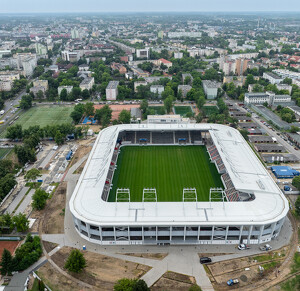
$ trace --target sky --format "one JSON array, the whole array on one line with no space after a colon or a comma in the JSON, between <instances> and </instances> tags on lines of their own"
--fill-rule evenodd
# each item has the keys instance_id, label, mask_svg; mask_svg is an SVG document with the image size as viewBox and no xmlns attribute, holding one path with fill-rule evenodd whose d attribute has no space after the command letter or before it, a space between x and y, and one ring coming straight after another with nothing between
<instances>
[{"instance_id":1,"label":"sky","mask_svg":"<svg viewBox=\"0 0 300 291\"><path fill-rule=\"evenodd\" d=\"M265 12L272 11L291 11L293 12L300 11L300 0L215 0L0 0L0 13L9 13L52 12L132 12L167 12L171 11L182 12L194 12L219 11L223 12L240 11L261 11Z\"/></svg>"}]
</instances>

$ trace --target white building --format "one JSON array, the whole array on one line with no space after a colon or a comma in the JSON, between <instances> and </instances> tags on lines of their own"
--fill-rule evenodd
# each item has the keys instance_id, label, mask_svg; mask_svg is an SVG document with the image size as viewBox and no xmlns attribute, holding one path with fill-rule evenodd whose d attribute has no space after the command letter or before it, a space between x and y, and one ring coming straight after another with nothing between
<instances>
[{"instance_id":1,"label":"white building","mask_svg":"<svg viewBox=\"0 0 300 291\"><path fill-rule=\"evenodd\" d=\"M272 106L278 104L290 103L291 101L291 96L289 95L276 95L272 92L266 91L268 92L262 93L246 93L245 95L244 102L247 104L263 104L266 102L270 105Z\"/></svg>"},{"instance_id":2,"label":"white building","mask_svg":"<svg viewBox=\"0 0 300 291\"><path fill-rule=\"evenodd\" d=\"M137 92L137 87L142 86L147 86L148 85L147 81L137 81L135 82L134 83L134 92Z\"/></svg>"},{"instance_id":3,"label":"white building","mask_svg":"<svg viewBox=\"0 0 300 291\"><path fill-rule=\"evenodd\" d=\"M280 90L287 90L289 93L290 95L292 91L292 87L291 85L283 84L276 84L277 89Z\"/></svg>"},{"instance_id":4,"label":"white building","mask_svg":"<svg viewBox=\"0 0 300 291\"><path fill-rule=\"evenodd\" d=\"M175 59L179 59L183 58L183 53L181 52L174 52L174 57Z\"/></svg>"},{"instance_id":5,"label":"white building","mask_svg":"<svg viewBox=\"0 0 300 291\"><path fill-rule=\"evenodd\" d=\"M8 80L4 81L1 81L0 79L0 91L11 91L13 85L13 81Z\"/></svg>"},{"instance_id":6,"label":"white building","mask_svg":"<svg viewBox=\"0 0 300 291\"><path fill-rule=\"evenodd\" d=\"M60 95L62 90L65 89L66 89L66 90L68 94L71 93L71 92L73 88L73 86L59 86L58 89L58 95Z\"/></svg>"},{"instance_id":7,"label":"white building","mask_svg":"<svg viewBox=\"0 0 300 291\"><path fill-rule=\"evenodd\" d=\"M208 80L203 80L202 83L204 91L206 95L207 99L215 99L217 97L218 89L218 84L216 82Z\"/></svg>"},{"instance_id":8,"label":"white building","mask_svg":"<svg viewBox=\"0 0 300 291\"><path fill-rule=\"evenodd\" d=\"M36 58L32 56L33 57L27 56L29 57L24 58L22 62L22 64L25 76L27 77L32 75L36 66L37 66L37 62Z\"/></svg>"},{"instance_id":9,"label":"white building","mask_svg":"<svg viewBox=\"0 0 300 291\"><path fill-rule=\"evenodd\" d=\"M40 56L43 55L47 55L47 47L44 45L40 43L36 43L36 54Z\"/></svg>"},{"instance_id":10,"label":"white building","mask_svg":"<svg viewBox=\"0 0 300 291\"><path fill-rule=\"evenodd\" d=\"M180 31L176 32L168 32L168 38L182 38L186 37L193 38L197 38L202 36L202 32L191 32Z\"/></svg>"},{"instance_id":11,"label":"white building","mask_svg":"<svg viewBox=\"0 0 300 291\"><path fill-rule=\"evenodd\" d=\"M45 91L48 90L49 86L48 88L48 80L37 80L33 81L33 86L36 87L44 87Z\"/></svg>"},{"instance_id":12,"label":"white building","mask_svg":"<svg viewBox=\"0 0 300 291\"><path fill-rule=\"evenodd\" d=\"M136 57L139 58L149 59L150 57L150 52L149 48L144 48L146 49L137 49L136 52Z\"/></svg>"},{"instance_id":13,"label":"white building","mask_svg":"<svg viewBox=\"0 0 300 291\"><path fill-rule=\"evenodd\" d=\"M283 78L282 79L288 78L293 79L300 79L300 72L295 72L283 69L276 69L272 71Z\"/></svg>"},{"instance_id":14,"label":"white building","mask_svg":"<svg viewBox=\"0 0 300 291\"><path fill-rule=\"evenodd\" d=\"M264 72L263 74L263 78L269 80L270 83L273 84L278 84L282 82L283 80L284 79L275 74L270 72Z\"/></svg>"},{"instance_id":15,"label":"white building","mask_svg":"<svg viewBox=\"0 0 300 291\"><path fill-rule=\"evenodd\" d=\"M118 89L119 81L110 81L107 87L106 88L106 100L116 100L118 95Z\"/></svg>"},{"instance_id":16,"label":"white building","mask_svg":"<svg viewBox=\"0 0 300 291\"><path fill-rule=\"evenodd\" d=\"M82 90L86 90L84 89L91 90L94 84L94 77L88 77L84 79L80 84L81 91Z\"/></svg>"},{"instance_id":17,"label":"white building","mask_svg":"<svg viewBox=\"0 0 300 291\"><path fill-rule=\"evenodd\" d=\"M160 97L161 95L164 90L164 86L160 85L151 85L150 88L150 92L155 93L153 94L158 94Z\"/></svg>"}]
</instances>

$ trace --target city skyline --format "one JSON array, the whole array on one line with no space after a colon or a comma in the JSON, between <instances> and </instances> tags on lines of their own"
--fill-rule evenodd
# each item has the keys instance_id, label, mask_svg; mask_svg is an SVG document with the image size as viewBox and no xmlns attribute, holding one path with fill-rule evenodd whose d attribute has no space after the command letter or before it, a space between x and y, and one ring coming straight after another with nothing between
<instances>
[{"instance_id":1,"label":"city skyline","mask_svg":"<svg viewBox=\"0 0 300 291\"><path fill-rule=\"evenodd\" d=\"M300 12L300 2L297 0L289 0L284 2L277 0L273 1L269 0L262 1L256 0L247 3L236 0L230 0L226 2L220 0L202 1L188 0L184 2L176 0L175 1L167 0L162 1L154 0L146 3L135 0L131 0L126 2L119 0L114 0L109 2L94 0L88 0L84 2L77 0L72 1L68 0L61 1L55 0L51 1L51 4L36 0L30 0L26 1L22 0L2 0L2 8L0 8L0 13L42 13L46 12L53 13L65 12L76 13L81 12L85 13L90 12L271 12Z\"/></svg>"}]
</instances>

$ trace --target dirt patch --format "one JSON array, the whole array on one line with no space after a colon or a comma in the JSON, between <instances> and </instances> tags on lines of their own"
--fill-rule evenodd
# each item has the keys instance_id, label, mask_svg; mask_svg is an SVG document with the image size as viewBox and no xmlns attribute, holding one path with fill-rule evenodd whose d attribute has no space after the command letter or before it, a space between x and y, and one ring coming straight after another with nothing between
<instances>
[{"instance_id":1,"label":"dirt patch","mask_svg":"<svg viewBox=\"0 0 300 291\"><path fill-rule=\"evenodd\" d=\"M132 104L128 105L122 104L118 104L120 105L109 105L109 106L112 110L112 120L117 119L118 119L119 115L122 110L126 110L130 111L132 107L133 108L138 108L141 106L138 104ZM94 105L95 110L100 109L105 105Z\"/></svg>"},{"instance_id":2,"label":"dirt patch","mask_svg":"<svg viewBox=\"0 0 300 291\"><path fill-rule=\"evenodd\" d=\"M44 217L43 221L42 228L43 233L50 234L64 233L64 212L66 201L66 192L67 182L62 182L57 188L51 199L48 202L44 211Z\"/></svg>"},{"instance_id":3,"label":"dirt patch","mask_svg":"<svg viewBox=\"0 0 300 291\"><path fill-rule=\"evenodd\" d=\"M87 263L87 266L83 272L79 274L74 274L74 278L75 277L80 280L103 290L112 290L115 283L122 278L139 278L152 268L148 266L113 258L90 252L83 252L85 258ZM68 256L72 248L68 247L64 247L57 252L51 257L56 264L63 269Z\"/></svg>"},{"instance_id":4,"label":"dirt patch","mask_svg":"<svg viewBox=\"0 0 300 291\"><path fill-rule=\"evenodd\" d=\"M21 242L19 241L0 241L0 259L2 256L2 254L5 248L6 249L8 250L12 253L10 254L14 254L15 251Z\"/></svg>"},{"instance_id":5,"label":"dirt patch","mask_svg":"<svg viewBox=\"0 0 300 291\"><path fill-rule=\"evenodd\" d=\"M48 261L45 265L44 265L36 272L46 285L50 287L53 291L72 291L87 290L91 290L91 289L84 288L72 280L71 280L57 271ZM94 290L99 291L102 289L95 288Z\"/></svg>"},{"instance_id":6,"label":"dirt patch","mask_svg":"<svg viewBox=\"0 0 300 291\"><path fill-rule=\"evenodd\" d=\"M81 158L90 153L92 146L91 146L87 144L85 145L80 145L76 151L73 157L72 158L70 165L69 163L69 168L76 164Z\"/></svg>"},{"instance_id":7,"label":"dirt patch","mask_svg":"<svg viewBox=\"0 0 300 291\"><path fill-rule=\"evenodd\" d=\"M185 275L172 272L166 272L151 288L151 290L162 290L160 291L166 290L187 291L194 283L195 285L195 281L194 277L192 277Z\"/></svg>"},{"instance_id":8,"label":"dirt patch","mask_svg":"<svg viewBox=\"0 0 300 291\"><path fill-rule=\"evenodd\" d=\"M81 174L87 161L87 158L74 172L73 174Z\"/></svg>"},{"instance_id":9,"label":"dirt patch","mask_svg":"<svg viewBox=\"0 0 300 291\"><path fill-rule=\"evenodd\" d=\"M160 260L164 259L168 254L166 253L125 253L124 255L132 256L137 257L153 259Z\"/></svg>"},{"instance_id":10,"label":"dirt patch","mask_svg":"<svg viewBox=\"0 0 300 291\"><path fill-rule=\"evenodd\" d=\"M52 250L58 246L58 244L46 241L42 241L44 247L47 253L51 252Z\"/></svg>"}]
</instances>

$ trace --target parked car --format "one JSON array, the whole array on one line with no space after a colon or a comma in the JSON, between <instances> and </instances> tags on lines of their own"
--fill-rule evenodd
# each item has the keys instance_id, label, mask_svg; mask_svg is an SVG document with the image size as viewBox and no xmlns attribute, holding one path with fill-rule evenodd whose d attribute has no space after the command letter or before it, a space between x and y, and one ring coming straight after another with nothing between
<instances>
[{"instance_id":1,"label":"parked car","mask_svg":"<svg viewBox=\"0 0 300 291\"><path fill-rule=\"evenodd\" d=\"M207 257L201 257L200 259L200 263L203 264L212 262L211 258Z\"/></svg>"},{"instance_id":2,"label":"parked car","mask_svg":"<svg viewBox=\"0 0 300 291\"><path fill-rule=\"evenodd\" d=\"M260 247L260 250L264 251L268 251L272 249L272 247L268 244L265 245Z\"/></svg>"},{"instance_id":3,"label":"parked car","mask_svg":"<svg viewBox=\"0 0 300 291\"><path fill-rule=\"evenodd\" d=\"M234 285L239 283L239 280L237 279L231 279L227 281L227 285L230 286Z\"/></svg>"},{"instance_id":4,"label":"parked car","mask_svg":"<svg viewBox=\"0 0 300 291\"><path fill-rule=\"evenodd\" d=\"M239 250L243 250L250 249L250 246L245 244L239 244L238 247Z\"/></svg>"}]
</instances>

